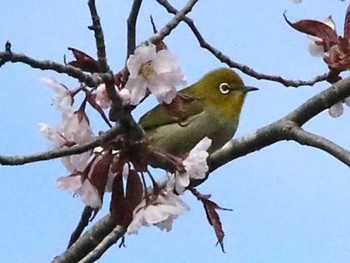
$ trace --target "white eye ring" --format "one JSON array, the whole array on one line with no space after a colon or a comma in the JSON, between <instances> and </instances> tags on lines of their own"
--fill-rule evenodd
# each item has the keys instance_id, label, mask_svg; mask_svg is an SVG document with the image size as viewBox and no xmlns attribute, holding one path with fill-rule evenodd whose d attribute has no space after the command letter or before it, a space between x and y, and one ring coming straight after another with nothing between
<instances>
[{"instance_id":1,"label":"white eye ring","mask_svg":"<svg viewBox=\"0 0 350 263\"><path fill-rule=\"evenodd\" d=\"M230 91L230 85L227 83L222 83L219 85L219 89L221 93L222 94L228 94Z\"/></svg>"}]
</instances>

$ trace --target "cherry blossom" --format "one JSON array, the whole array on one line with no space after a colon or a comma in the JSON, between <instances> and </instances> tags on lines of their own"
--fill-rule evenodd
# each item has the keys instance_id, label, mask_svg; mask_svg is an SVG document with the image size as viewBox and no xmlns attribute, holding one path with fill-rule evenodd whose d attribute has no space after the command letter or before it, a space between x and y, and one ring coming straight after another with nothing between
<instances>
[{"instance_id":1,"label":"cherry blossom","mask_svg":"<svg viewBox=\"0 0 350 263\"><path fill-rule=\"evenodd\" d=\"M54 79L44 78L43 81L54 89L55 93L53 97L54 104L55 104L62 114L61 121L55 129L46 124L39 124L39 128L42 134L50 140L52 141L54 149L69 147L73 145L87 143L93 140L94 136L87 117L83 109L75 111L72 107L72 98L68 89ZM64 165L70 173L74 173L78 171L83 171L85 168L91 155L90 151L81 154L62 157L62 161Z\"/></svg>"},{"instance_id":2,"label":"cherry blossom","mask_svg":"<svg viewBox=\"0 0 350 263\"><path fill-rule=\"evenodd\" d=\"M135 209L133 215L133 219L129 226L128 225L127 232L130 234L136 234L141 227L144 226L154 225L158 227L162 230L166 230L168 233L172 228L172 223L177 217L190 209L188 205L183 202L177 195L170 191L162 190L157 196L147 202L144 199Z\"/></svg>"},{"instance_id":3,"label":"cherry blossom","mask_svg":"<svg viewBox=\"0 0 350 263\"><path fill-rule=\"evenodd\" d=\"M183 162L184 167L186 171L185 173L176 173L175 178L175 189L177 193L181 194L189 184L191 179L201 179L205 178L206 173L209 169L206 161L209 155L207 151L211 145L212 140L207 137L205 137L190 151L189 155Z\"/></svg>"},{"instance_id":4,"label":"cherry blossom","mask_svg":"<svg viewBox=\"0 0 350 263\"><path fill-rule=\"evenodd\" d=\"M172 53L164 49L156 52L156 46L149 42L148 44L144 44L135 49L134 55L130 56L127 62L127 67L129 71L130 75L125 87L125 88L129 90L131 94L131 104L135 105L139 104L149 91L155 95L159 101L169 104L172 101L176 94L176 86L186 84L185 76L181 69L176 64L177 59Z\"/></svg>"}]
</instances>

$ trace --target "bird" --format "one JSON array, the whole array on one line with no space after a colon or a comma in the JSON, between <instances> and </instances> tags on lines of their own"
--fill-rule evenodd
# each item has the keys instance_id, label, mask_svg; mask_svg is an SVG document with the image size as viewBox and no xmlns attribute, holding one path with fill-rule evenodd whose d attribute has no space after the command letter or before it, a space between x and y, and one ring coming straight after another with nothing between
<instances>
[{"instance_id":1,"label":"bird","mask_svg":"<svg viewBox=\"0 0 350 263\"><path fill-rule=\"evenodd\" d=\"M258 88L249 86L245 86L239 75L231 69L227 68L220 68L211 71L206 74L197 82L179 91L180 103L173 105L159 104L140 118L139 123L145 132L145 136L149 141L152 147L167 153L178 156L186 156L196 144L205 137L209 138L213 141L207 152L211 153L219 149L234 136L238 126L241 112L247 93L253 91L258 90Z\"/></svg>"}]
</instances>

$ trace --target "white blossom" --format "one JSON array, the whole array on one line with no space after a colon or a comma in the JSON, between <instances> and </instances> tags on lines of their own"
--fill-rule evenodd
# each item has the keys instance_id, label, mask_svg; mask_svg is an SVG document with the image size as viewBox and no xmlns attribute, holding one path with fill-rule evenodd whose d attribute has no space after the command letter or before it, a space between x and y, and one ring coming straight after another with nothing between
<instances>
[{"instance_id":1,"label":"white blossom","mask_svg":"<svg viewBox=\"0 0 350 263\"><path fill-rule=\"evenodd\" d=\"M125 88L129 90L131 94L131 104L136 105L146 96L148 90L155 95L160 102L170 103L176 95L176 91L175 86L186 84L185 76L181 69L176 64L177 59L172 53L167 50L161 50L156 53L156 46L150 42L148 45L144 44L135 49L134 55L130 56L127 62L127 67L129 71L130 75L125 87Z\"/></svg>"},{"instance_id":2,"label":"white blossom","mask_svg":"<svg viewBox=\"0 0 350 263\"><path fill-rule=\"evenodd\" d=\"M172 223L177 217L190 209L179 197L172 192L170 192L163 190L159 194L154 200L150 200L148 205L144 199L135 209L133 213L133 219L129 226L128 225L127 231L129 234L133 234L137 233L141 226L155 225L161 229L169 232L172 228Z\"/></svg>"},{"instance_id":3,"label":"white blossom","mask_svg":"<svg viewBox=\"0 0 350 263\"><path fill-rule=\"evenodd\" d=\"M201 179L205 178L206 173L209 169L206 161L209 155L207 151L211 145L212 140L207 137L205 137L190 151L189 155L183 162L184 167L186 172L184 173L176 173L175 178L175 189L177 193L181 194L189 184L191 179Z\"/></svg>"}]
</instances>

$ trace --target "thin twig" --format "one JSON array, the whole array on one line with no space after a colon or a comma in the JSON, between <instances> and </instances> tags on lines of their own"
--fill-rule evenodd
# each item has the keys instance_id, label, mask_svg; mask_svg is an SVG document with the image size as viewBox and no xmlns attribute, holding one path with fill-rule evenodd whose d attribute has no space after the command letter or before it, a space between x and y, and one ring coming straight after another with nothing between
<instances>
[{"instance_id":1,"label":"thin twig","mask_svg":"<svg viewBox=\"0 0 350 263\"><path fill-rule=\"evenodd\" d=\"M139 12L142 2L142 0L134 0L129 16L127 20L127 59L133 53L136 46L136 25Z\"/></svg>"},{"instance_id":2,"label":"thin twig","mask_svg":"<svg viewBox=\"0 0 350 263\"><path fill-rule=\"evenodd\" d=\"M82 213L81 218L77 226L71 235L67 248L71 247L72 245L73 244L78 240L85 228L88 224L90 220L91 216L94 211L94 209L86 205Z\"/></svg>"},{"instance_id":3,"label":"thin twig","mask_svg":"<svg viewBox=\"0 0 350 263\"><path fill-rule=\"evenodd\" d=\"M191 10L198 1L199 0L191 0L187 2L187 3L181 10L176 12L174 17L161 29L151 37L147 40L152 43L156 44L161 41L167 36L171 33L172 30L178 26L178 25Z\"/></svg>"},{"instance_id":4,"label":"thin twig","mask_svg":"<svg viewBox=\"0 0 350 263\"><path fill-rule=\"evenodd\" d=\"M65 65L61 64L48 60L37 60L22 54L10 52L0 52L0 67L8 62L15 63L21 63L26 64L33 68L37 69L46 70L53 70L58 73L62 73L72 77L80 81L80 82L84 82L87 86L91 87L95 87L102 83L113 79L113 75L109 73L102 73L86 74L78 68L69 65Z\"/></svg>"},{"instance_id":5,"label":"thin twig","mask_svg":"<svg viewBox=\"0 0 350 263\"><path fill-rule=\"evenodd\" d=\"M235 68L252 77L280 83L287 87L311 86L319 82L324 81L328 79L329 73L327 73L317 76L312 79L308 80L289 80L279 76L270 75L258 72L254 70L246 65L236 62L230 59L230 57L224 54L219 50L215 48L206 41L197 28L194 23L193 20L186 16L181 18L189 27L195 36L197 40L201 47L207 49L211 53L219 60L227 65L232 68ZM161 5L170 13L175 14L179 11L173 7L167 0L156 0Z\"/></svg>"},{"instance_id":6,"label":"thin twig","mask_svg":"<svg viewBox=\"0 0 350 263\"><path fill-rule=\"evenodd\" d=\"M85 152L103 144L104 143L116 137L119 133L119 127L114 127L101 136L98 137L94 140L88 143L73 146L68 148L58 149L47 151L40 153L31 155L17 156L8 156L0 155L0 165L8 165L12 166L17 165L21 165L34 162L53 159L71 155L78 154Z\"/></svg>"},{"instance_id":7,"label":"thin twig","mask_svg":"<svg viewBox=\"0 0 350 263\"><path fill-rule=\"evenodd\" d=\"M104 36L102 28L100 21L100 18L97 11L95 3L95 0L89 0L88 3L92 21L92 26L88 28L93 29L95 38L96 44L97 53L99 64L101 68L102 72L107 72L109 71L109 67L107 61L106 50L105 45Z\"/></svg>"}]
</instances>

